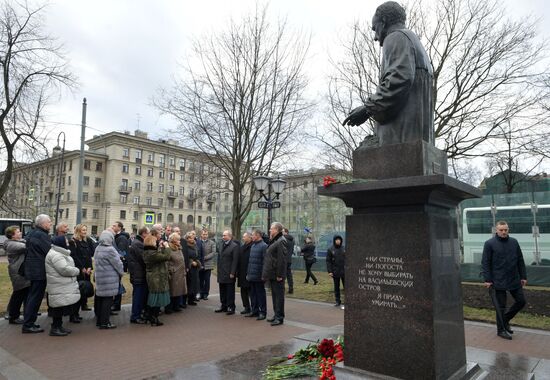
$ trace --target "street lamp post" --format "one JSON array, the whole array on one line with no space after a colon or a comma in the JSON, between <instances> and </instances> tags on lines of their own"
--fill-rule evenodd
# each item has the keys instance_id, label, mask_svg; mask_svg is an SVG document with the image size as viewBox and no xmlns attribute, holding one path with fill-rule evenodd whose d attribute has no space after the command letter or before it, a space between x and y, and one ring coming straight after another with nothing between
<instances>
[{"instance_id":1,"label":"street lamp post","mask_svg":"<svg viewBox=\"0 0 550 380\"><path fill-rule=\"evenodd\" d=\"M63 144L61 148L61 157L59 165L58 176L58 184L56 204L55 221L54 228L57 226L58 222L60 204L61 190L61 180L62 172L64 161L65 141L66 137L64 131L60 132L57 138L57 144L56 149L59 149L59 143L61 135L63 135Z\"/></svg>"},{"instance_id":2,"label":"street lamp post","mask_svg":"<svg viewBox=\"0 0 550 380\"><path fill-rule=\"evenodd\" d=\"M273 179L266 176L257 176L253 178L255 189L260 193L260 197L257 203L258 207L261 208L267 209L268 213L267 222L267 228L269 229L272 222L272 208L278 208L282 205L277 200L283 191L286 183L287 182L279 178Z\"/></svg>"}]
</instances>

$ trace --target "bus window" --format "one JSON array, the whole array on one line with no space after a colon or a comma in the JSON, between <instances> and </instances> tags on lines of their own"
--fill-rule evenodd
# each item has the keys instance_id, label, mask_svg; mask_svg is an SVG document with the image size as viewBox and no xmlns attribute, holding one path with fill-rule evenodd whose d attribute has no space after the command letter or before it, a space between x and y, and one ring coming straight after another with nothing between
<instances>
[{"instance_id":1,"label":"bus window","mask_svg":"<svg viewBox=\"0 0 550 380\"><path fill-rule=\"evenodd\" d=\"M491 234L492 232L493 220L492 215L490 210L470 210L466 212L466 222L468 233L473 234Z\"/></svg>"},{"instance_id":2,"label":"bus window","mask_svg":"<svg viewBox=\"0 0 550 380\"><path fill-rule=\"evenodd\" d=\"M506 221L509 227L510 234L532 234L533 218L532 212L530 208L525 209L521 209L503 210L497 209L496 221L501 220Z\"/></svg>"},{"instance_id":3,"label":"bus window","mask_svg":"<svg viewBox=\"0 0 550 380\"><path fill-rule=\"evenodd\" d=\"M539 228L539 232L542 234L543 233L550 233L550 208L539 208L537 214L537 224Z\"/></svg>"}]
</instances>

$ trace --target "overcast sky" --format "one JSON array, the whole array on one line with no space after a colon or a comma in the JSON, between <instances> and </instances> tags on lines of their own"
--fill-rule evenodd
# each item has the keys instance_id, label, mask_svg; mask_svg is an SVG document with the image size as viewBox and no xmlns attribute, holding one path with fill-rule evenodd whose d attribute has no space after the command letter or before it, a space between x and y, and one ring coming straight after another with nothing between
<instances>
[{"instance_id":1,"label":"overcast sky","mask_svg":"<svg viewBox=\"0 0 550 380\"><path fill-rule=\"evenodd\" d=\"M173 121L160 116L148 103L158 87L169 86L173 74L177 72L179 62L184 60L190 38L219 29L232 17L236 18L255 7L255 0L224 1L130 0L58 0L50 3L47 12L47 29L65 45L74 72L79 78L80 87L72 94L66 94L59 103L49 109L47 120L53 141L62 129L69 137L66 149L78 149L82 98L86 97L88 102L87 123L89 127L86 133L88 139L96 134L114 131L135 130L138 126L155 138L166 137L164 131L173 125ZM299 28L312 33L312 46L308 66L315 92L325 92L325 76L328 71L327 52L338 52L338 37L356 20L370 20L376 7L383 1L351 0L276 0L270 4L270 15L287 17L293 28ZM510 16L534 14L542 18L540 25L541 34L550 36L549 20L550 6L543 0L505 0Z\"/></svg>"}]
</instances>

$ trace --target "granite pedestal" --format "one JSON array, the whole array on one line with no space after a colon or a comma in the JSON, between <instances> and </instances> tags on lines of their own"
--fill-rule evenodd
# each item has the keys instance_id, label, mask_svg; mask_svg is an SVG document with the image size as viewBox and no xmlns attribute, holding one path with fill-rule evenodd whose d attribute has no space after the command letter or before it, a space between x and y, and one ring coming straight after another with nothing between
<instances>
[{"instance_id":1,"label":"granite pedestal","mask_svg":"<svg viewBox=\"0 0 550 380\"><path fill-rule=\"evenodd\" d=\"M457 379L469 377L466 363L459 260L460 256L455 210L459 202L464 199L479 196L479 190L443 174L423 175L423 167L419 166L419 172L412 176L333 185L328 188L319 188L319 194L341 198L354 213L346 218L346 283L345 338L346 352L345 365L370 372L402 379Z\"/></svg>"}]
</instances>

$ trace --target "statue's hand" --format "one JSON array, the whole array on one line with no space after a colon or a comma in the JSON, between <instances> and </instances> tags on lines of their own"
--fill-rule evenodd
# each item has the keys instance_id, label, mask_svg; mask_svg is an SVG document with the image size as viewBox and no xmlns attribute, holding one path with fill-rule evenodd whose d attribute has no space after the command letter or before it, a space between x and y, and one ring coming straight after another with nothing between
<instances>
[{"instance_id":1,"label":"statue's hand","mask_svg":"<svg viewBox=\"0 0 550 380\"><path fill-rule=\"evenodd\" d=\"M365 106L361 106L352 110L348 117L343 121L342 125L357 126L362 124L368 120L370 116Z\"/></svg>"}]
</instances>

